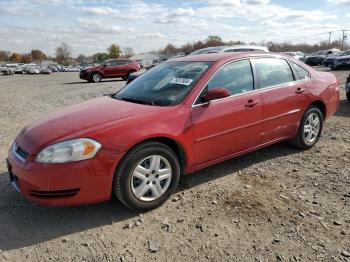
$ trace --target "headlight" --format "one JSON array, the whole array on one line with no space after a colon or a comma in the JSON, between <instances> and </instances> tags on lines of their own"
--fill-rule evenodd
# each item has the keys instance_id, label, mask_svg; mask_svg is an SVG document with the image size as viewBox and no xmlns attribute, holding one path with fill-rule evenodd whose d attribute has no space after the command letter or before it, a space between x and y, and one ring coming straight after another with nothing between
<instances>
[{"instance_id":1,"label":"headlight","mask_svg":"<svg viewBox=\"0 0 350 262\"><path fill-rule=\"evenodd\" d=\"M61 142L51 145L47 147L40 152L36 158L36 162L47 163L60 163L71 162L89 159L93 158L98 151L102 145L92 139L82 138L80 139L74 139Z\"/></svg>"}]
</instances>

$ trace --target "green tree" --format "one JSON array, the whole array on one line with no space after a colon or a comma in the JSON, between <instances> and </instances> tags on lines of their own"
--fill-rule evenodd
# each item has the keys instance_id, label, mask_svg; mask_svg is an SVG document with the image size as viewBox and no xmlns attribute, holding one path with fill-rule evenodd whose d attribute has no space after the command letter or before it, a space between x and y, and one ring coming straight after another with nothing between
<instances>
[{"instance_id":1,"label":"green tree","mask_svg":"<svg viewBox=\"0 0 350 262\"><path fill-rule=\"evenodd\" d=\"M97 53L93 55L92 54L93 62L96 63L101 63L109 58L109 54L105 53Z\"/></svg>"},{"instance_id":2,"label":"green tree","mask_svg":"<svg viewBox=\"0 0 350 262\"><path fill-rule=\"evenodd\" d=\"M121 54L121 50L119 46L117 44L113 44L107 49L109 56L109 58L119 58Z\"/></svg>"}]
</instances>

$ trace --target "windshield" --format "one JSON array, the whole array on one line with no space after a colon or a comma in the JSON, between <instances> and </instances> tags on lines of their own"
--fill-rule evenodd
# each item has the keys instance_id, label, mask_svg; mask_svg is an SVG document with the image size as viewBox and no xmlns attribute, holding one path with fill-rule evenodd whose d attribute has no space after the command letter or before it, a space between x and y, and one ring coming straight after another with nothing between
<instances>
[{"instance_id":1,"label":"windshield","mask_svg":"<svg viewBox=\"0 0 350 262\"><path fill-rule=\"evenodd\" d=\"M113 97L115 98L126 101L137 103L162 106L171 106L180 103L197 82L203 74L210 66L213 62L165 62L153 68L134 80Z\"/></svg>"}]
</instances>

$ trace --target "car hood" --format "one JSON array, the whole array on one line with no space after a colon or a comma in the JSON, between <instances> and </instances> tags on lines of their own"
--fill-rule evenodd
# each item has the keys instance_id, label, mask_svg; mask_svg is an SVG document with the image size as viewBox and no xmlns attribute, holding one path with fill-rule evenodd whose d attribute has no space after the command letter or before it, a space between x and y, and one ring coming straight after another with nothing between
<instances>
[{"instance_id":1,"label":"car hood","mask_svg":"<svg viewBox=\"0 0 350 262\"><path fill-rule=\"evenodd\" d=\"M81 136L94 130L104 128L119 121L140 115L144 116L146 114L160 109L162 107L144 105L122 101L105 96L74 105L66 107L49 114L25 127L19 134L16 139L16 143L26 151L31 154L35 154L45 146L64 140L74 138Z\"/></svg>"},{"instance_id":2,"label":"car hood","mask_svg":"<svg viewBox=\"0 0 350 262\"><path fill-rule=\"evenodd\" d=\"M346 55L348 56L340 56L336 58L338 59L346 59L350 58L350 55Z\"/></svg>"}]
</instances>

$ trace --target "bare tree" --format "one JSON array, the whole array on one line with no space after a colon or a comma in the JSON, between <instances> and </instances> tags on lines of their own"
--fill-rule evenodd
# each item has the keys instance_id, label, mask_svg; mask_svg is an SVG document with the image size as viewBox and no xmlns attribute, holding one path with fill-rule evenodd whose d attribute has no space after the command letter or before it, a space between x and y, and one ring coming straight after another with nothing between
<instances>
[{"instance_id":1,"label":"bare tree","mask_svg":"<svg viewBox=\"0 0 350 262\"><path fill-rule=\"evenodd\" d=\"M67 43L62 43L61 46L57 47L56 50L55 54L56 56L56 60L61 63L64 63L66 66L68 63L68 58L70 57L71 53L71 49Z\"/></svg>"},{"instance_id":2,"label":"bare tree","mask_svg":"<svg viewBox=\"0 0 350 262\"><path fill-rule=\"evenodd\" d=\"M0 51L0 61L6 61L10 60L10 57L9 52L1 50Z\"/></svg>"},{"instance_id":3,"label":"bare tree","mask_svg":"<svg viewBox=\"0 0 350 262\"><path fill-rule=\"evenodd\" d=\"M123 50L124 56L128 58L133 56L134 55L134 51L133 48L129 47L125 47Z\"/></svg>"}]
</instances>

